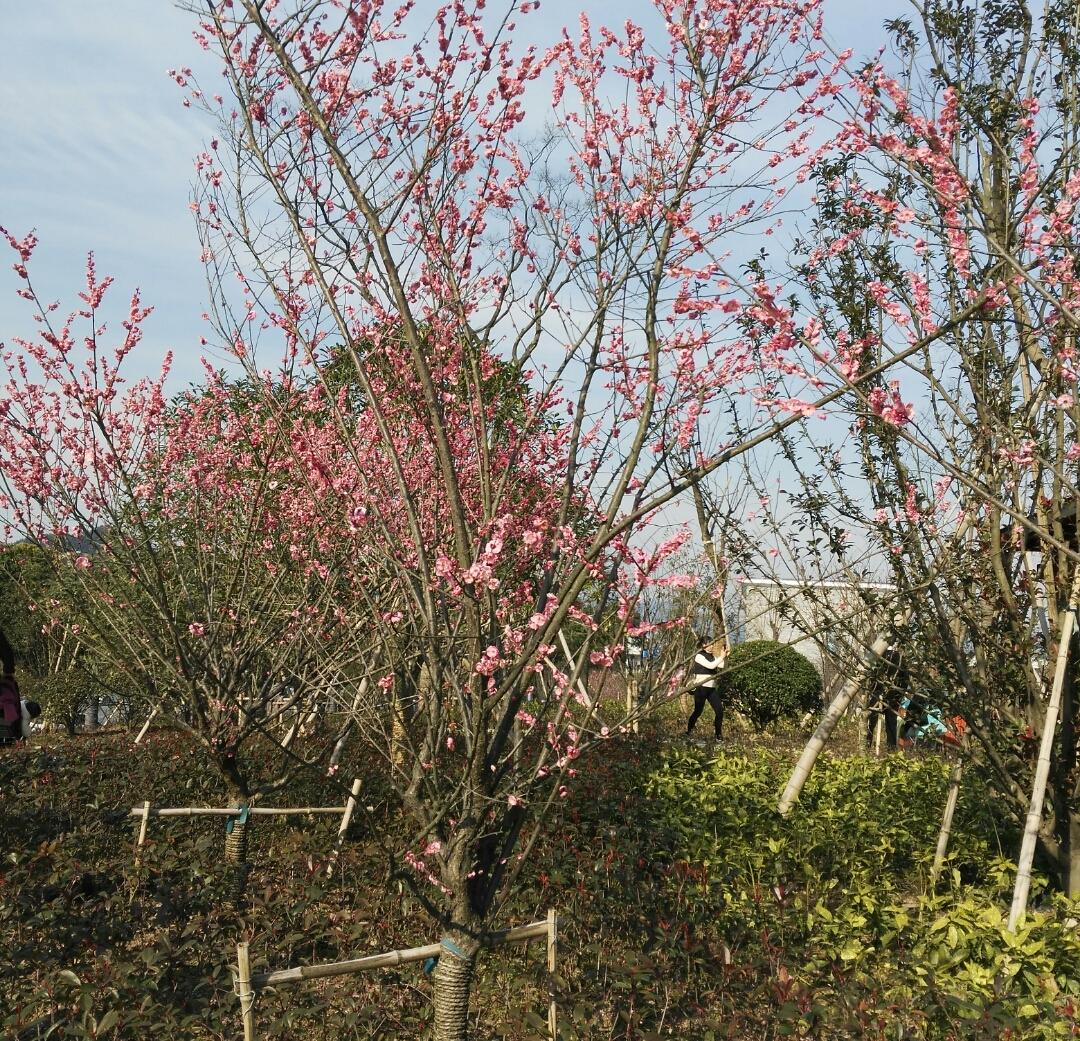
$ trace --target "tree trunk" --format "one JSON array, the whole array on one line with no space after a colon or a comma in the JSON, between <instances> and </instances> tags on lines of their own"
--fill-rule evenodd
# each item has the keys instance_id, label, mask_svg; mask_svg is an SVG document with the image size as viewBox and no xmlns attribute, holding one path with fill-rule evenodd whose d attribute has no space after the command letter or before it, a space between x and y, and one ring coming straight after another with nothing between
<instances>
[{"instance_id":1,"label":"tree trunk","mask_svg":"<svg viewBox=\"0 0 1080 1041\"><path fill-rule=\"evenodd\" d=\"M91 698L85 710L84 717L84 724L87 731L95 731L98 727L98 721L100 706L99 698L95 697Z\"/></svg>"},{"instance_id":2,"label":"tree trunk","mask_svg":"<svg viewBox=\"0 0 1080 1041\"><path fill-rule=\"evenodd\" d=\"M474 941L453 941L458 953L448 950L445 943L434 972L434 1023L433 1038L437 1041L467 1041L471 985L476 961L476 949Z\"/></svg>"},{"instance_id":3,"label":"tree trunk","mask_svg":"<svg viewBox=\"0 0 1080 1041\"><path fill-rule=\"evenodd\" d=\"M931 886L936 885L945 861L959 792L962 774L962 761L958 758L954 764L951 772L948 793L931 872Z\"/></svg>"},{"instance_id":4,"label":"tree trunk","mask_svg":"<svg viewBox=\"0 0 1080 1041\"><path fill-rule=\"evenodd\" d=\"M407 735L403 719L403 703L400 696L395 695L391 705L392 716L390 742L391 760L393 768L400 770L406 769L408 748Z\"/></svg>"},{"instance_id":5,"label":"tree trunk","mask_svg":"<svg viewBox=\"0 0 1080 1041\"><path fill-rule=\"evenodd\" d=\"M1063 687L1065 683L1073 631L1076 623L1076 582L1068 609L1063 613L1057 658L1052 688L1046 712L1030 803L1023 835L1007 930L1014 932L1022 923L1026 911L1034 856L1043 817L1044 804ZM1080 570L1076 579L1080 582Z\"/></svg>"},{"instance_id":6,"label":"tree trunk","mask_svg":"<svg viewBox=\"0 0 1080 1041\"><path fill-rule=\"evenodd\" d=\"M865 679L868 666L881 658L889 644L889 635L887 632L880 635L863 657L861 667L857 667L849 681L845 683L828 708L813 735L805 747L780 799L778 810L781 816L786 816L796 802L823 747L845 713L850 703Z\"/></svg>"}]
</instances>

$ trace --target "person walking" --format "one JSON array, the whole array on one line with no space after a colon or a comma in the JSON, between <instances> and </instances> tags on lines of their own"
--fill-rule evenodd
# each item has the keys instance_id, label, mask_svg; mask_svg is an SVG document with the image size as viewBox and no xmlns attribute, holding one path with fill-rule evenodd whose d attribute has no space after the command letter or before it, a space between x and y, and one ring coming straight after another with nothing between
<instances>
[{"instance_id":1,"label":"person walking","mask_svg":"<svg viewBox=\"0 0 1080 1041\"><path fill-rule=\"evenodd\" d=\"M689 687L694 699L694 707L687 724L687 735L690 736L707 703L711 705L714 713L714 732L716 740L721 740L724 714L724 705L717 686L717 672L724 664L724 657L711 654L708 649L708 643L703 637L698 639L696 652L692 665Z\"/></svg>"}]
</instances>

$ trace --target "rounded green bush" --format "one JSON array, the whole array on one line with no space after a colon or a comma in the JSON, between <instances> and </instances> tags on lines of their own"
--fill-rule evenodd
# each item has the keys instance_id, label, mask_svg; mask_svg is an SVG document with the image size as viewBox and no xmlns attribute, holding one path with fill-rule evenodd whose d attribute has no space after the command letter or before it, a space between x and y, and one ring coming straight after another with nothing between
<instances>
[{"instance_id":1,"label":"rounded green bush","mask_svg":"<svg viewBox=\"0 0 1080 1041\"><path fill-rule=\"evenodd\" d=\"M748 717L754 727L760 731L778 720L799 718L807 712L817 710L820 706L822 687L820 676L807 658L790 646L766 640L755 640L734 646L727 660L727 667L723 680L723 688L734 707Z\"/></svg>"}]
</instances>

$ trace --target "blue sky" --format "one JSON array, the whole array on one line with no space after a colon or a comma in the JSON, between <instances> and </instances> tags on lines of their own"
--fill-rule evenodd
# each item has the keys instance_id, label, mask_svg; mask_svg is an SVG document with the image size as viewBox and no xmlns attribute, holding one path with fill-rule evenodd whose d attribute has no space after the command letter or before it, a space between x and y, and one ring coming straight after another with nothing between
<instances>
[{"instance_id":1,"label":"blue sky","mask_svg":"<svg viewBox=\"0 0 1080 1041\"><path fill-rule=\"evenodd\" d=\"M206 60L191 39L192 17L162 0L53 0L37 4L4 3L5 58L0 76L0 224L20 236L33 227L41 240L34 264L35 279L44 296L67 302L81 285L85 254L94 249L100 270L117 278L116 292L126 295L137 285L154 309L135 368L153 372L167 346L175 349L177 386L196 378L205 290L197 242L187 205L193 158L210 132L202 116L181 106L180 92L164 71ZM903 0L825 0L828 33L834 43L870 53L881 42L883 20L911 10ZM16 281L6 255L0 255L0 342L32 329L29 306L14 296ZM540 15L560 24L573 21L582 5L596 22L634 17L635 3L547 1Z\"/></svg>"}]
</instances>

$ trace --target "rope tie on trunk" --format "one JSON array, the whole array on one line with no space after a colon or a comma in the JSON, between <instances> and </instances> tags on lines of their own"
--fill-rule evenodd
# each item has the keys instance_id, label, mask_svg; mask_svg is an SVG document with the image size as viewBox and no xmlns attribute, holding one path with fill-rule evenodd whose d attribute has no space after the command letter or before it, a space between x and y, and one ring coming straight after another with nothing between
<instances>
[{"instance_id":1,"label":"rope tie on trunk","mask_svg":"<svg viewBox=\"0 0 1080 1041\"><path fill-rule=\"evenodd\" d=\"M468 1025L469 997L476 956L469 954L446 936L439 941L445 955L440 957L434 974L435 982L434 1004L436 1041L459 1041L467 1037Z\"/></svg>"},{"instance_id":2,"label":"rope tie on trunk","mask_svg":"<svg viewBox=\"0 0 1080 1041\"><path fill-rule=\"evenodd\" d=\"M249 806L245 804L240 809L239 815L228 819L226 823L225 861L231 865L227 886L228 900L235 906L239 906L243 896L251 866L247 863L249 831Z\"/></svg>"},{"instance_id":3,"label":"rope tie on trunk","mask_svg":"<svg viewBox=\"0 0 1080 1041\"><path fill-rule=\"evenodd\" d=\"M228 818L225 826L226 834L225 851L227 860L233 863L241 863L247 860L248 842L248 834L249 806L245 804L240 809L239 816Z\"/></svg>"}]
</instances>

